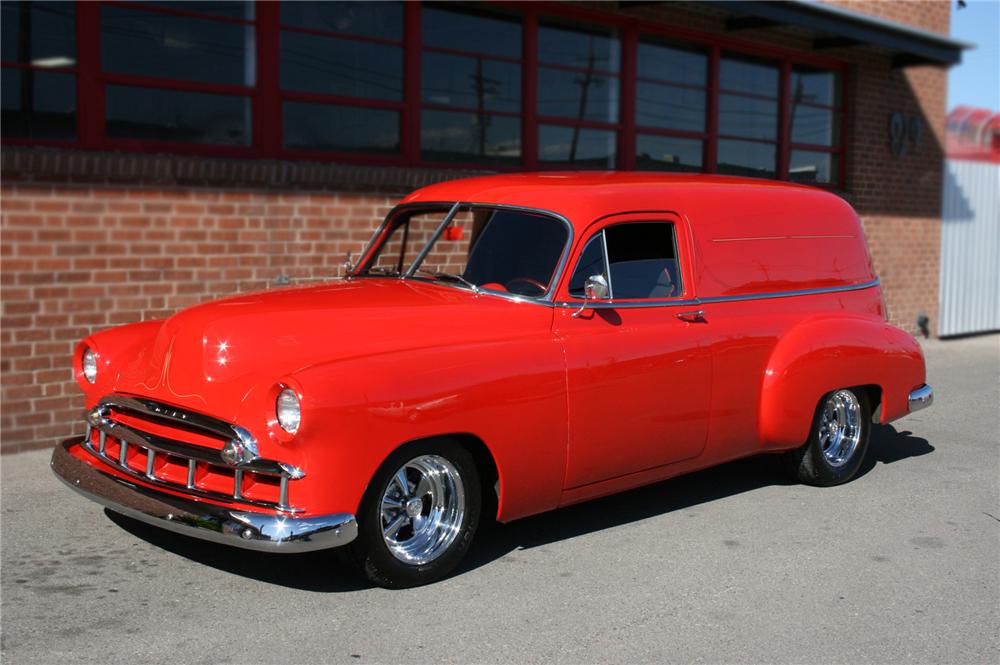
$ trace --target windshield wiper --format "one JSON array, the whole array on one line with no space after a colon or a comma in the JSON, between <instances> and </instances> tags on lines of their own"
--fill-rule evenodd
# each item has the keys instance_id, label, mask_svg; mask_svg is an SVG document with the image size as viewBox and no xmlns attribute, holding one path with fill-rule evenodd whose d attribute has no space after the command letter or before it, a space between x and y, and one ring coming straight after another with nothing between
<instances>
[{"instance_id":1,"label":"windshield wiper","mask_svg":"<svg viewBox=\"0 0 1000 665\"><path fill-rule=\"evenodd\" d=\"M416 272L421 274L425 274L440 279L448 279L448 280L460 282L469 287L474 292L478 294L480 291L479 287L475 284L458 274L422 269L418 269Z\"/></svg>"}]
</instances>

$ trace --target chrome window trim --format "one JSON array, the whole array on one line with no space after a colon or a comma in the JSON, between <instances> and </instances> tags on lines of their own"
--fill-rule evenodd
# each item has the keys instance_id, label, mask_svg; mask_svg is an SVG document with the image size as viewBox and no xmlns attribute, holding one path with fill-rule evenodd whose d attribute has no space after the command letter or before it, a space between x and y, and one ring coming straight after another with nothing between
<instances>
[{"instance_id":1,"label":"chrome window trim","mask_svg":"<svg viewBox=\"0 0 1000 665\"><path fill-rule=\"evenodd\" d=\"M446 227L452 221L459 211L461 203L457 201L451 208L442 220L430 238L425 244L408 268L400 277L404 279L411 278L438 240Z\"/></svg>"},{"instance_id":2,"label":"chrome window trim","mask_svg":"<svg viewBox=\"0 0 1000 665\"><path fill-rule=\"evenodd\" d=\"M610 270L610 262L608 250L606 234L605 231L607 227L605 227L600 230L603 254L605 263L605 269L607 276L609 296L609 301L614 301L614 292L613 281Z\"/></svg>"},{"instance_id":3,"label":"chrome window trim","mask_svg":"<svg viewBox=\"0 0 1000 665\"><path fill-rule=\"evenodd\" d=\"M682 273L682 267L679 255L679 247L677 237L677 223L672 220L652 220L625 220L618 222L613 222L602 227L591 236L584 245L579 255L577 267L589 244L600 237L603 245L605 266L605 274L609 288L609 302L614 300L614 288L610 268L610 261L607 247L606 230L611 227L632 224L668 224L671 228L671 240L674 252L673 260L677 266L677 273L679 291L683 294L684 286L684 281ZM603 217L597 221L623 215L640 214L643 213L615 213ZM661 302L660 298L655 302Z\"/></svg>"},{"instance_id":4,"label":"chrome window trim","mask_svg":"<svg viewBox=\"0 0 1000 665\"><path fill-rule=\"evenodd\" d=\"M568 235L566 246L557 266L548 292L540 298L530 298L484 289L480 290L480 295L488 295L516 302L559 308L578 308L583 299L555 301L554 295L566 269L569 257L575 242L574 226L565 216L550 210L507 204L445 201L437 202L419 202L399 204L390 211L375 232L365 249L366 253L393 217L398 213L412 209L452 209L456 207L469 206L517 211L548 216L560 221L567 227ZM872 288L880 285L880 277L868 282L842 286L772 292L698 298L615 302L611 301L588 301L588 307L601 309L694 306L705 304L758 300L847 292ZM453 284L420 279L420 281L469 293L469 289ZM376 275L368 276L356 274L361 266L361 261L348 277L395 279L401 278ZM676 223L666 222L675 226L674 241L677 246ZM681 262L678 252L677 258L679 269Z\"/></svg>"},{"instance_id":5,"label":"chrome window trim","mask_svg":"<svg viewBox=\"0 0 1000 665\"><path fill-rule=\"evenodd\" d=\"M880 285L880 278L859 284L765 293L759 293L675 300L654 300L617 302L609 301L588 301L588 308L615 309L686 306L731 302L760 300L855 291L876 287ZM553 303L556 307L567 308L578 308L582 300L574 301L557 301Z\"/></svg>"},{"instance_id":6,"label":"chrome window trim","mask_svg":"<svg viewBox=\"0 0 1000 665\"><path fill-rule=\"evenodd\" d=\"M575 241L574 226L565 216L550 210L507 204L463 201L444 201L440 202L420 202L399 204L390 211L376 230L365 249L363 257L367 257L371 246L394 217L403 212L424 208L433 209L448 209L448 216L437 229L432 239L425 247L406 271L399 277L383 275L359 275L363 262L359 261L358 266L346 277L353 278L410 279L456 289L469 293L469 289L457 284L445 283L437 280L420 278L411 274L419 265L416 260L422 260L443 231L449 221L463 208L470 207L512 211L548 217L559 221L566 227L567 237L562 253L554 271L549 287L545 294L536 298L500 292L481 288L479 294L497 297L515 302L535 304L552 307L554 296L562 277Z\"/></svg>"},{"instance_id":7,"label":"chrome window trim","mask_svg":"<svg viewBox=\"0 0 1000 665\"><path fill-rule=\"evenodd\" d=\"M567 284L567 292L570 292L570 286L575 275L580 266L580 264L584 255L592 243L596 242L603 237L603 229L587 239L578 255L578 263L574 266L574 270L569 273L569 278ZM607 280L609 284L609 293L610 291L610 276L606 251L603 256L605 262L602 274ZM571 296L576 297L572 293Z\"/></svg>"}]
</instances>

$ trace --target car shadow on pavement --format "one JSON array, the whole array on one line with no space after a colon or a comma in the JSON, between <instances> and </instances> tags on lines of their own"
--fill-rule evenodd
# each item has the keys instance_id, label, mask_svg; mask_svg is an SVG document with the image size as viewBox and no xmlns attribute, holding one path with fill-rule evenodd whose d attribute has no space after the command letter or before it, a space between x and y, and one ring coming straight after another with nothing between
<instances>
[{"instance_id":1,"label":"car shadow on pavement","mask_svg":"<svg viewBox=\"0 0 1000 665\"><path fill-rule=\"evenodd\" d=\"M518 549L528 549L692 507L769 486L796 484L783 473L777 456L765 455L740 460L614 495L504 524L485 524L471 550L454 575L460 575L493 562ZM106 510L108 517L125 531L153 545L200 564L233 574L280 586L316 592L345 592L371 587L334 552L324 551L300 554L272 554L239 549L182 536ZM892 426L874 425L868 456L857 477L865 476L879 464L888 464L933 452L934 448L924 439L914 436L908 431L897 432Z\"/></svg>"}]
</instances>

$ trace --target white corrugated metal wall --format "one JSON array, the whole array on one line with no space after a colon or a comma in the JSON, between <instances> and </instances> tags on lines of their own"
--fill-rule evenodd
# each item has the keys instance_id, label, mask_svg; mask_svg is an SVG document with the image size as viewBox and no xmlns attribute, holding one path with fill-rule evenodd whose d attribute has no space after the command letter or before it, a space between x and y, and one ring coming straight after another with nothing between
<instances>
[{"instance_id":1,"label":"white corrugated metal wall","mask_svg":"<svg viewBox=\"0 0 1000 665\"><path fill-rule=\"evenodd\" d=\"M1000 164L979 161L947 160L945 164L941 250L939 335L943 336L1000 330Z\"/></svg>"}]
</instances>

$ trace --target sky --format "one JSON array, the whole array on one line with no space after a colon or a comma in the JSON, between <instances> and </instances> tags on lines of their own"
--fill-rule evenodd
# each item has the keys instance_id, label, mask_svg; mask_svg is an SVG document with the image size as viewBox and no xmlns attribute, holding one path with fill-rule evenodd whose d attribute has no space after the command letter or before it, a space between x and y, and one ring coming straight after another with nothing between
<instances>
[{"instance_id":1,"label":"sky","mask_svg":"<svg viewBox=\"0 0 1000 665\"><path fill-rule=\"evenodd\" d=\"M949 110L961 104L1000 111L1000 0L966 0L965 8L958 8L957 0L951 0L951 37L957 40L976 43L976 49L963 51L961 64L950 69L949 76L948 105Z\"/></svg>"}]
</instances>

